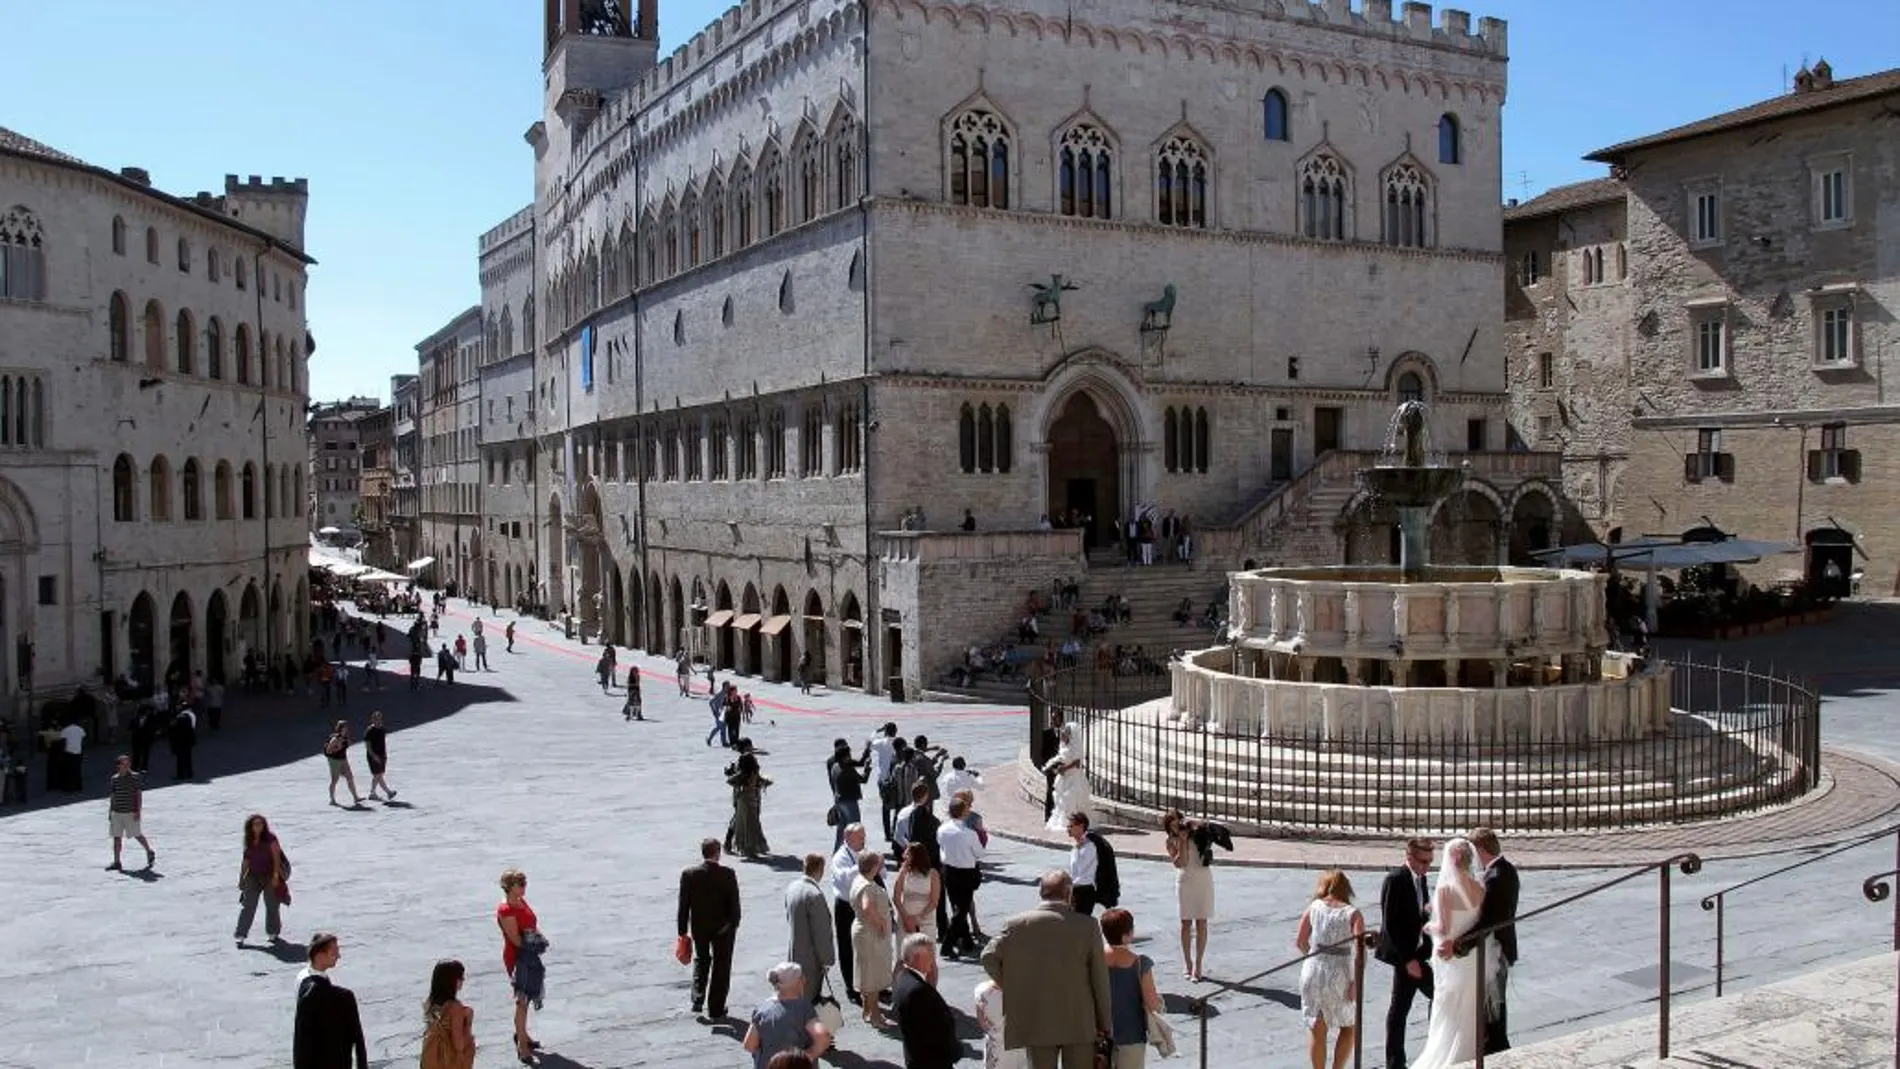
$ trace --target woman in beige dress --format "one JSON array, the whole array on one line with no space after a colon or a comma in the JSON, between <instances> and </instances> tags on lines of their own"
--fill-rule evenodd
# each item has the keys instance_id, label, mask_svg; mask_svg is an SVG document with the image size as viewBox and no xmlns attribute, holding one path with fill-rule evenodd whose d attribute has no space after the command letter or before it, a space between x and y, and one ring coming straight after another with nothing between
<instances>
[{"instance_id":1,"label":"woman in beige dress","mask_svg":"<svg viewBox=\"0 0 1900 1069\"><path fill-rule=\"evenodd\" d=\"M883 854L871 851L860 856L858 864L859 875L852 883L850 896L856 916L852 926L852 944L863 1019L879 1029L888 1026L880 1006L880 995L891 987L894 970L892 908L891 898L882 884L884 861Z\"/></svg>"},{"instance_id":2,"label":"woman in beige dress","mask_svg":"<svg viewBox=\"0 0 1900 1069\"><path fill-rule=\"evenodd\" d=\"M1214 909L1214 889L1212 873L1199 843L1195 841L1196 822L1185 819L1178 810L1171 809L1164 815L1163 824L1167 854L1177 870L1177 892L1185 979L1196 982L1202 979L1210 922Z\"/></svg>"},{"instance_id":3,"label":"woman in beige dress","mask_svg":"<svg viewBox=\"0 0 1900 1069\"><path fill-rule=\"evenodd\" d=\"M937 940L936 912L942 894L941 877L932 865L928 849L921 843L912 843L905 850L902 864L895 881L893 900L902 934L921 932Z\"/></svg>"}]
</instances>

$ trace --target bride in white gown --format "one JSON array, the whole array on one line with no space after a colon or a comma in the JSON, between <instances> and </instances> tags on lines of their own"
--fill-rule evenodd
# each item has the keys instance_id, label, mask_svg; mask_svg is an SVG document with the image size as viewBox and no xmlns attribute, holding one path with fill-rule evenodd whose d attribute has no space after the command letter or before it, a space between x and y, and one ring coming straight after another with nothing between
<instances>
[{"instance_id":1,"label":"bride in white gown","mask_svg":"<svg viewBox=\"0 0 1900 1069\"><path fill-rule=\"evenodd\" d=\"M1091 793L1085 765L1086 750L1080 733L1073 724L1065 724L1058 731L1059 745L1057 753L1043 766L1056 774L1053 792L1053 803L1046 827L1052 833L1066 835L1070 815L1079 812L1088 813Z\"/></svg>"},{"instance_id":2,"label":"bride in white gown","mask_svg":"<svg viewBox=\"0 0 1900 1069\"><path fill-rule=\"evenodd\" d=\"M1477 954L1446 957L1437 955L1438 948L1455 942L1476 925L1485 892L1477 874L1475 849L1467 839L1457 837L1446 844L1431 908L1432 919L1427 928L1433 948L1432 964L1435 987L1425 1048L1410 1064L1413 1069L1448 1069L1476 1058L1479 1047ZM1499 957L1494 944L1486 944L1486 966L1495 970Z\"/></svg>"}]
</instances>

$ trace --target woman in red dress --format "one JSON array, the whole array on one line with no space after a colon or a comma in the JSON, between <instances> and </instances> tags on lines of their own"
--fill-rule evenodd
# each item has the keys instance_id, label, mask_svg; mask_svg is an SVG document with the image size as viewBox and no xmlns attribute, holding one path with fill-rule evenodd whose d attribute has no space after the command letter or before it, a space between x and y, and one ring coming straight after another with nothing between
<instances>
[{"instance_id":1,"label":"woman in red dress","mask_svg":"<svg viewBox=\"0 0 1900 1069\"><path fill-rule=\"evenodd\" d=\"M526 876L519 869L508 869L501 875L500 886L506 898L495 914L504 939L503 961L512 983L523 937L528 933L538 931L538 918L525 899ZM514 1032L516 1049L520 1062L525 1065L532 1065L532 1051L541 1046L529 1036L527 1023L531 998L517 989L515 993Z\"/></svg>"}]
</instances>

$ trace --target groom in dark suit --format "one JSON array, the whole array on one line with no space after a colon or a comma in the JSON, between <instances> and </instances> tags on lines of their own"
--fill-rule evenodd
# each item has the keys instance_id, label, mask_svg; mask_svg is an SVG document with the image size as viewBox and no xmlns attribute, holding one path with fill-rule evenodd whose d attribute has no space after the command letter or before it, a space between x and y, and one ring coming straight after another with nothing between
<instances>
[{"instance_id":1,"label":"groom in dark suit","mask_svg":"<svg viewBox=\"0 0 1900 1069\"><path fill-rule=\"evenodd\" d=\"M709 838L702 841L702 864L682 871L679 885L677 931L680 936L690 936L694 951L691 1009L696 1014L704 1008L712 1019L726 1016L732 954L741 917L741 898L735 872L720 864L721 841Z\"/></svg>"},{"instance_id":2,"label":"groom in dark suit","mask_svg":"<svg viewBox=\"0 0 1900 1069\"><path fill-rule=\"evenodd\" d=\"M1429 1000L1433 992L1433 975L1430 964L1431 947L1424 934L1431 900L1426 878L1436 850L1430 839L1415 838L1408 841L1405 863L1389 872L1381 887L1381 931L1374 957L1395 969L1385 1027L1387 1069L1406 1069L1405 1036L1408 1018L1416 995L1422 991Z\"/></svg>"},{"instance_id":3,"label":"groom in dark suit","mask_svg":"<svg viewBox=\"0 0 1900 1069\"><path fill-rule=\"evenodd\" d=\"M1502 925L1495 932L1496 943L1504 967L1497 972L1496 991L1486 995L1497 1009L1487 1022L1483 1049L1487 1055L1510 1050L1507 1031L1507 1012L1508 976L1518 959L1518 948L1514 923L1518 908L1520 889L1518 873L1510 861L1503 857L1497 834L1488 827L1474 828L1468 837L1483 868L1482 879L1485 895L1474 930L1482 930L1493 925ZM1461 939L1459 952L1469 949Z\"/></svg>"}]
</instances>

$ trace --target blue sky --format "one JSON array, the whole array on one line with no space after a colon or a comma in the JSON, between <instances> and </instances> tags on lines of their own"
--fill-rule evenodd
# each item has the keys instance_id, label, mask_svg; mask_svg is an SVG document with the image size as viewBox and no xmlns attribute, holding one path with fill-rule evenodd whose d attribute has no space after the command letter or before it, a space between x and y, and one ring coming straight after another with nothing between
<instances>
[{"instance_id":1,"label":"blue sky","mask_svg":"<svg viewBox=\"0 0 1900 1069\"><path fill-rule=\"evenodd\" d=\"M312 392L321 399L362 392L386 396L389 374L414 370L414 344L479 298L474 245L480 233L529 202L532 156L521 135L539 116L542 0L322 0L316 3L261 3L256 0L8 0L0 4L8 46L0 67L0 123L105 167L143 166L167 192L221 191L224 173L309 177L312 199L306 243L317 260L307 302L319 350L311 366ZM1493 15L1510 21L1510 85L1505 117L1505 190L1516 197L1602 172L1579 158L1586 151L1776 95L1802 59L1827 58L1842 78L1900 66L1900 0L1840 0L1812 5L1776 0L1468 0L1474 17ZM671 51L730 5L716 0L675 0L661 3L662 48Z\"/></svg>"}]
</instances>

